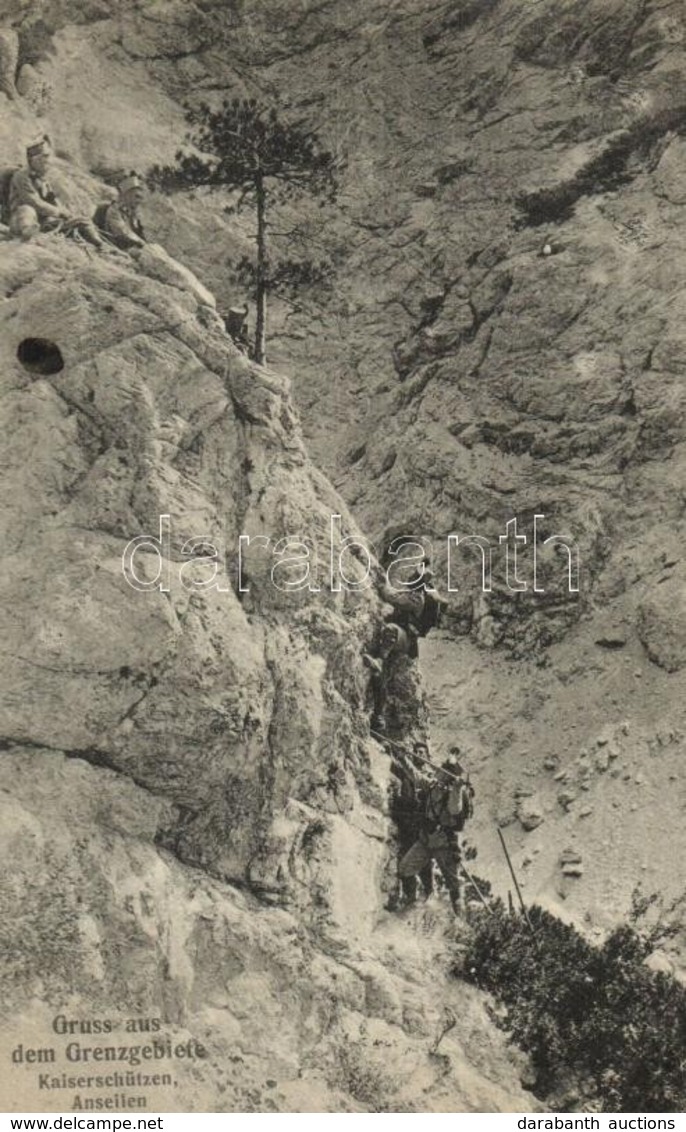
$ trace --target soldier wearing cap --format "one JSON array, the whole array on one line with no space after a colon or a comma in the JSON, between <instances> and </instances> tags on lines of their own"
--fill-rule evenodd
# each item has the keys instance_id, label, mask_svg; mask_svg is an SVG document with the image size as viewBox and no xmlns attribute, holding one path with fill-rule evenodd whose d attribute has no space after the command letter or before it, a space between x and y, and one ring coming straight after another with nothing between
<instances>
[{"instance_id":1,"label":"soldier wearing cap","mask_svg":"<svg viewBox=\"0 0 686 1132\"><path fill-rule=\"evenodd\" d=\"M473 790L466 778L459 757L459 748L453 746L443 763L429 775L406 760L404 769L424 796L424 810L421 830L416 840L399 862L398 873L401 883L404 878L417 875L433 861L437 864L448 891L453 909L458 914L461 910L461 884L459 871L461 858L458 836L473 811Z\"/></svg>"},{"instance_id":2,"label":"soldier wearing cap","mask_svg":"<svg viewBox=\"0 0 686 1132\"><path fill-rule=\"evenodd\" d=\"M97 247L102 247L102 242L91 222L85 218L73 217L58 197L47 176L52 156L52 148L49 136L45 136L28 146L26 152L27 166L16 171L11 178L9 189L10 230L12 234L28 240L38 232L61 231L68 235L78 234Z\"/></svg>"},{"instance_id":3,"label":"soldier wearing cap","mask_svg":"<svg viewBox=\"0 0 686 1132\"><path fill-rule=\"evenodd\" d=\"M144 179L137 173L132 171L121 176L117 184L118 196L115 201L102 202L95 210L94 221L100 231L106 239L106 246L112 245L135 259L140 270L152 278L171 286L188 291L197 299L200 316L208 326L221 326L216 309L216 300L211 293L189 269L177 261L159 244L149 240L140 218L139 209L145 195Z\"/></svg>"},{"instance_id":4,"label":"soldier wearing cap","mask_svg":"<svg viewBox=\"0 0 686 1132\"><path fill-rule=\"evenodd\" d=\"M118 186L118 199L105 208L102 223L102 230L117 247L124 251L131 251L142 248L147 242L139 213L139 209L144 197L144 184L142 179L137 173L132 171L121 180Z\"/></svg>"}]
</instances>

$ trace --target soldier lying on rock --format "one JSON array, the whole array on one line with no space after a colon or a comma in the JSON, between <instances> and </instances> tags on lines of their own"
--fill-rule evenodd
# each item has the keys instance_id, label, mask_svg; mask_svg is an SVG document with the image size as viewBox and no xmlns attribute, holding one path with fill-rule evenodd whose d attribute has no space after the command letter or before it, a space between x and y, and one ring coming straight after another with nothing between
<instances>
[{"instance_id":1,"label":"soldier lying on rock","mask_svg":"<svg viewBox=\"0 0 686 1132\"><path fill-rule=\"evenodd\" d=\"M144 273L161 282L191 292L200 305L200 313L208 325L224 328L223 322L216 312L216 301L213 295L197 278L192 271L176 260L160 245L149 241L145 232L140 215L140 208L145 196L144 179L132 170L119 180L117 200L101 203L94 213L94 222L108 243L135 259Z\"/></svg>"},{"instance_id":2,"label":"soldier lying on rock","mask_svg":"<svg viewBox=\"0 0 686 1132\"><path fill-rule=\"evenodd\" d=\"M66 205L60 201L48 178L52 157L52 147L48 136L46 135L26 148L27 165L12 175L9 187L9 214L11 234L27 240L39 232L61 232L66 235L80 237L96 247L103 248L103 242L91 220L72 215Z\"/></svg>"},{"instance_id":3,"label":"soldier lying on rock","mask_svg":"<svg viewBox=\"0 0 686 1132\"><path fill-rule=\"evenodd\" d=\"M139 212L140 206L144 198L144 188L143 181L137 173L131 172L120 181L118 188L118 200L98 206L94 218L95 222L112 243L121 250L129 251L135 248L142 248L147 242Z\"/></svg>"}]
</instances>

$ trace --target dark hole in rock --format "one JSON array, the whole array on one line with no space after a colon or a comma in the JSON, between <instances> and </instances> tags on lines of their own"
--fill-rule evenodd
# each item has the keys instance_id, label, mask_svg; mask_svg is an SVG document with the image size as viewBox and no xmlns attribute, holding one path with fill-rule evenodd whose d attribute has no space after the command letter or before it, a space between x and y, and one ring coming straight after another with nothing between
<instances>
[{"instance_id":1,"label":"dark hole in rock","mask_svg":"<svg viewBox=\"0 0 686 1132\"><path fill-rule=\"evenodd\" d=\"M47 375L56 374L64 368L64 359L58 346L52 341L41 338L26 338L19 345L17 352L17 358L24 368L32 374Z\"/></svg>"}]
</instances>

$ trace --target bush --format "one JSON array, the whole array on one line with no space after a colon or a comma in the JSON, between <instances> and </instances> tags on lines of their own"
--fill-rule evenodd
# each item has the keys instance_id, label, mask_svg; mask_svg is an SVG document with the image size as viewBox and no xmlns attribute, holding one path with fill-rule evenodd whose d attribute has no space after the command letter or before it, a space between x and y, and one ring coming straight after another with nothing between
<instances>
[{"instance_id":1,"label":"bush","mask_svg":"<svg viewBox=\"0 0 686 1132\"><path fill-rule=\"evenodd\" d=\"M349 1094L369 1111L374 1112L391 1111L388 1106L390 1099L397 1094L399 1083L396 1078L388 1074L382 1066L371 1057L369 1048L362 1042L350 1042L339 1047L337 1051L335 1072L329 1082L331 1086Z\"/></svg>"},{"instance_id":2,"label":"bush","mask_svg":"<svg viewBox=\"0 0 686 1132\"><path fill-rule=\"evenodd\" d=\"M492 992L505 1013L494 1014L495 1020L530 1057L537 1075L534 1093L548 1100L572 1075L585 1094L605 1111L658 1112L682 1111L686 1103L686 989L670 975L652 972L644 962L655 945L656 933L641 933L635 922L615 928L600 948L591 944L577 930L536 906L529 909L533 937L523 916L508 916L500 900L493 905L494 916L481 911L473 916L474 933L463 960L463 977Z\"/></svg>"},{"instance_id":3,"label":"bush","mask_svg":"<svg viewBox=\"0 0 686 1132\"><path fill-rule=\"evenodd\" d=\"M616 189L630 182L645 168L651 168L657 160L661 141L672 131L683 137L686 132L686 104L680 104L674 107L645 113L630 126L611 138L604 149L581 166L572 177L553 186L516 196L515 203L521 215L516 222L517 227L548 225L565 221L572 215L576 204L582 197Z\"/></svg>"}]
</instances>

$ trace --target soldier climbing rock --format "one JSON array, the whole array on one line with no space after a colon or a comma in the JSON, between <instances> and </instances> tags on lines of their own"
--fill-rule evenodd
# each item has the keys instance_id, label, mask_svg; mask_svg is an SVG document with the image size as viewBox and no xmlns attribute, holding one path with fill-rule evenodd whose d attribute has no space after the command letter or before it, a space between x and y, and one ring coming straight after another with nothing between
<instances>
[{"instance_id":1,"label":"soldier climbing rock","mask_svg":"<svg viewBox=\"0 0 686 1132\"><path fill-rule=\"evenodd\" d=\"M384 624L381 630L377 648L377 655L363 652L362 657L364 663L370 671L373 702L372 727L378 731L384 731L386 724L385 713L388 694L388 683L392 675L394 659L411 656L411 642L408 633L393 621Z\"/></svg>"},{"instance_id":2,"label":"soldier climbing rock","mask_svg":"<svg viewBox=\"0 0 686 1132\"><path fill-rule=\"evenodd\" d=\"M398 845L398 861L402 860L421 834L426 801L423 790L406 770L405 759L394 759L391 768L397 782L391 794L390 814L396 825ZM392 910L415 903L417 896L417 874L398 875L397 887L388 904L388 909ZM433 893L433 864L431 859L417 872L424 897L428 898ZM427 744L415 743L414 755L408 756L417 770L414 757L428 756Z\"/></svg>"},{"instance_id":3,"label":"soldier climbing rock","mask_svg":"<svg viewBox=\"0 0 686 1132\"><path fill-rule=\"evenodd\" d=\"M441 615L447 604L435 588L429 559L425 557L419 568L399 590L383 582L379 582L379 592L387 607L386 621L380 632L376 648L370 653L363 653L363 660L371 675L370 683L373 699L372 728L380 732L386 732L389 699L397 701L397 695L388 694L395 679L419 658L418 639L425 636L439 624Z\"/></svg>"},{"instance_id":4,"label":"soldier climbing rock","mask_svg":"<svg viewBox=\"0 0 686 1132\"><path fill-rule=\"evenodd\" d=\"M446 760L438 767L419 770L407 755L401 756L405 771L412 779L417 789L424 792L424 808L419 835L400 861L398 871L399 879L416 876L435 860L446 885L454 912L461 913L460 849L458 835L473 812L473 790L459 760L457 748L452 748Z\"/></svg>"},{"instance_id":5,"label":"soldier climbing rock","mask_svg":"<svg viewBox=\"0 0 686 1132\"><path fill-rule=\"evenodd\" d=\"M441 617L448 604L447 600L439 594L435 584L435 576L429 556L424 556L419 568L407 580L406 585L414 594L421 593L422 605L414 614L414 625L418 636L425 637L433 627L437 629L440 625Z\"/></svg>"}]
</instances>

